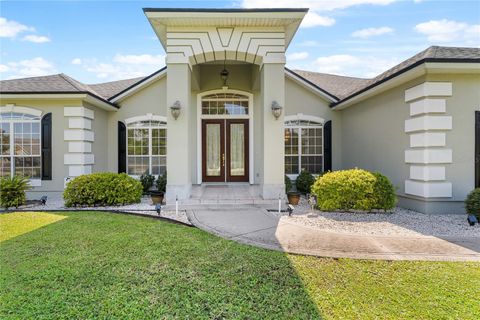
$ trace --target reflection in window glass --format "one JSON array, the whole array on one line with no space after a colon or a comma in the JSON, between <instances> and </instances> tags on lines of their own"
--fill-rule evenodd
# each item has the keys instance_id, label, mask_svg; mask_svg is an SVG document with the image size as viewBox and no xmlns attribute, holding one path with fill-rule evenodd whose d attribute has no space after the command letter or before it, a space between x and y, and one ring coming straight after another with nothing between
<instances>
[{"instance_id":1,"label":"reflection in window glass","mask_svg":"<svg viewBox=\"0 0 480 320\"><path fill-rule=\"evenodd\" d=\"M285 174L298 175L303 169L313 174L321 174L323 171L323 124L306 120L292 120L285 122L285 132L284 136L285 142Z\"/></svg>"},{"instance_id":2,"label":"reflection in window glass","mask_svg":"<svg viewBox=\"0 0 480 320\"><path fill-rule=\"evenodd\" d=\"M166 139L167 135L166 130L166 123L161 121L148 120L131 123L127 125L127 173L131 175L140 175L147 173L154 175L163 175L166 171Z\"/></svg>"},{"instance_id":3,"label":"reflection in window glass","mask_svg":"<svg viewBox=\"0 0 480 320\"><path fill-rule=\"evenodd\" d=\"M0 176L11 176L18 175L34 179L41 179L41 173L40 117L22 113L8 112L0 114Z\"/></svg>"}]
</instances>

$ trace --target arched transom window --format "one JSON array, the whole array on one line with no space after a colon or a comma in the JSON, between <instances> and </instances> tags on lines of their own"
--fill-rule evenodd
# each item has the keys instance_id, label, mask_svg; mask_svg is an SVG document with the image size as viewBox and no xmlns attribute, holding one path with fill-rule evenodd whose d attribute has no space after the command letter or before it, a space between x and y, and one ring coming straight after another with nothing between
<instances>
[{"instance_id":1,"label":"arched transom window","mask_svg":"<svg viewBox=\"0 0 480 320\"><path fill-rule=\"evenodd\" d=\"M297 176L303 169L313 174L321 174L323 171L323 120L299 119L286 119L285 126L285 173L288 175Z\"/></svg>"},{"instance_id":2,"label":"arched transom window","mask_svg":"<svg viewBox=\"0 0 480 320\"><path fill-rule=\"evenodd\" d=\"M202 115L249 115L249 97L244 95L233 93L216 93L212 94L206 95L202 97Z\"/></svg>"},{"instance_id":3,"label":"arched transom window","mask_svg":"<svg viewBox=\"0 0 480 320\"><path fill-rule=\"evenodd\" d=\"M147 173L154 175L163 175L166 171L166 161L167 149L166 142L167 137L166 122L164 121L149 119L127 123L127 173L131 175L140 175Z\"/></svg>"},{"instance_id":4,"label":"arched transom window","mask_svg":"<svg viewBox=\"0 0 480 320\"><path fill-rule=\"evenodd\" d=\"M17 175L27 177L33 179L41 179L41 159L40 114L36 115L18 112L0 112L0 149L1 153L0 160L0 176L4 177Z\"/></svg>"}]
</instances>

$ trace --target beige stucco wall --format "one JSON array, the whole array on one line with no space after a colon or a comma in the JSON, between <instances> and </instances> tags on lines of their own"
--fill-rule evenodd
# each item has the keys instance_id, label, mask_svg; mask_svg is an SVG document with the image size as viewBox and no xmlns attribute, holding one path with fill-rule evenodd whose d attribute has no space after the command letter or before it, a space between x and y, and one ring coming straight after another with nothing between
<instances>
[{"instance_id":1,"label":"beige stucco wall","mask_svg":"<svg viewBox=\"0 0 480 320\"><path fill-rule=\"evenodd\" d=\"M84 103L84 107L94 111L94 118L92 121L92 129L94 132L94 140L92 146L92 152L95 156L94 163L92 167L92 172L103 172L108 171L107 163L109 150L108 145L108 134L109 128L107 124L109 114L115 111L107 111L96 107L88 103Z\"/></svg>"},{"instance_id":2,"label":"beige stucco wall","mask_svg":"<svg viewBox=\"0 0 480 320\"><path fill-rule=\"evenodd\" d=\"M405 120L409 118L409 105L405 103L405 90L425 81L424 76L370 98L341 111L343 123L342 138L341 143L343 168L347 169L356 167L374 171L378 171L388 176L397 189L397 193L404 195L404 181L409 177L409 167L405 162L405 150L409 148L409 136L404 132Z\"/></svg>"},{"instance_id":3,"label":"beige stucco wall","mask_svg":"<svg viewBox=\"0 0 480 320\"><path fill-rule=\"evenodd\" d=\"M120 109L115 112L109 112L105 115L108 128L106 143L105 145L108 145L108 152L106 162L108 171L118 172L118 142L117 138L118 132L118 121L123 121L128 118L138 116L146 115L147 113L151 113L155 115L166 116L166 78L164 77L155 82L132 95L119 103Z\"/></svg>"},{"instance_id":4,"label":"beige stucco wall","mask_svg":"<svg viewBox=\"0 0 480 320\"><path fill-rule=\"evenodd\" d=\"M446 180L452 183L453 200L463 201L468 193L474 188L474 180L475 124L475 111L480 111L480 74L428 74L426 80L431 81L452 82L452 97L446 97L446 115L452 116L452 130L447 132L446 147L452 150L453 162L447 165L446 172Z\"/></svg>"},{"instance_id":5,"label":"beige stucco wall","mask_svg":"<svg viewBox=\"0 0 480 320\"><path fill-rule=\"evenodd\" d=\"M43 111L42 112L42 117L48 113L52 113L52 180L44 180L41 182L41 186L32 188L30 192L40 192L44 193L53 192L59 192L64 190L64 179L68 174L68 168L64 164L64 155L68 150L68 145L64 140L64 130L68 124L65 120L64 115L64 106L82 106L82 100L58 100L6 99L0 99L0 106L3 106L7 104L14 104L18 106L23 106Z\"/></svg>"},{"instance_id":6,"label":"beige stucco wall","mask_svg":"<svg viewBox=\"0 0 480 320\"><path fill-rule=\"evenodd\" d=\"M309 90L303 87L293 80L286 77L285 90L286 101L285 106L285 115L287 116L302 113L305 115L310 115L322 118L326 121L332 120L332 170L336 170L342 168L342 148L340 148L342 136L342 112L334 111L329 107L330 102Z\"/></svg>"},{"instance_id":7,"label":"beige stucco wall","mask_svg":"<svg viewBox=\"0 0 480 320\"><path fill-rule=\"evenodd\" d=\"M463 212L463 201L468 193L474 186L474 110L480 110L480 76L471 74L429 74L408 82L342 110L343 129L341 146L343 151L343 168L350 168L357 167L381 172L389 177L397 189L397 193L400 197L400 204L425 212L440 213L448 211L453 212ZM404 188L405 180L409 178L409 165L405 163L405 150L410 148L409 135L405 133L405 120L409 119L409 103L405 103L405 90L426 81L439 82L452 82L453 96L446 97L446 111L445 116L452 116L453 129L446 131L446 149L452 149L453 157L452 163L446 165L446 181L452 182L452 197L426 199L404 194Z\"/></svg>"}]
</instances>

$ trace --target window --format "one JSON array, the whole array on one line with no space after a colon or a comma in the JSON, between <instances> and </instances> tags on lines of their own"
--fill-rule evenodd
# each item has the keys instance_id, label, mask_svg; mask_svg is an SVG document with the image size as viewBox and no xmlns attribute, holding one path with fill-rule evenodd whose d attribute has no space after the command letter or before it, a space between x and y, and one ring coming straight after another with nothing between
<instances>
[{"instance_id":1,"label":"window","mask_svg":"<svg viewBox=\"0 0 480 320\"><path fill-rule=\"evenodd\" d=\"M0 113L0 177L19 175L33 179L41 179L41 171L40 116L17 112L4 112Z\"/></svg>"},{"instance_id":2,"label":"window","mask_svg":"<svg viewBox=\"0 0 480 320\"><path fill-rule=\"evenodd\" d=\"M143 120L127 124L127 173L131 175L141 175L146 172L155 175L163 175L166 171L166 122L155 120Z\"/></svg>"},{"instance_id":3,"label":"window","mask_svg":"<svg viewBox=\"0 0 480 320\"><path fill-rule=\"evenodd\" d=\"M216 94L212 94L202 97L202 115L248 115L249 109L249 98L243 95L231 93L218 93Z\"/></svg>"},{"instance_id":4,"label":"window","mask_svg":"<svg viewBox=\"0 0 480 320\"><path fill-rule=\"evenodd\" d=\"M318 121L296 119L288 120L289 117L286 117L285 126L285 133L284 137L285 141L285 173L288 175L298 175L303 169L313 174L319 174L323 172L323 121L319 119Z\"/></svg>"}]
</instances>

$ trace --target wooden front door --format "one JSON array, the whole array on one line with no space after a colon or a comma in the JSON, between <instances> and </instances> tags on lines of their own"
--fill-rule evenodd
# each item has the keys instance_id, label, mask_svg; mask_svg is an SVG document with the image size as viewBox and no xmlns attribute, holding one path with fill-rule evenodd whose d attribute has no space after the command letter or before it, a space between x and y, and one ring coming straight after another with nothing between
<instances>
[{"instance_id":1,"label":"wooden front door","mask_svg":"<svg viewBox=\"0 0 480 320\"><path fill-rule=\"evenodd\" d=\"M210 120L202 120L202 182L249 182L249 156L248 152L249 148L248 140L249 132L248 120L244 119L214 119Z\"/></svg>"}]
</instances>

